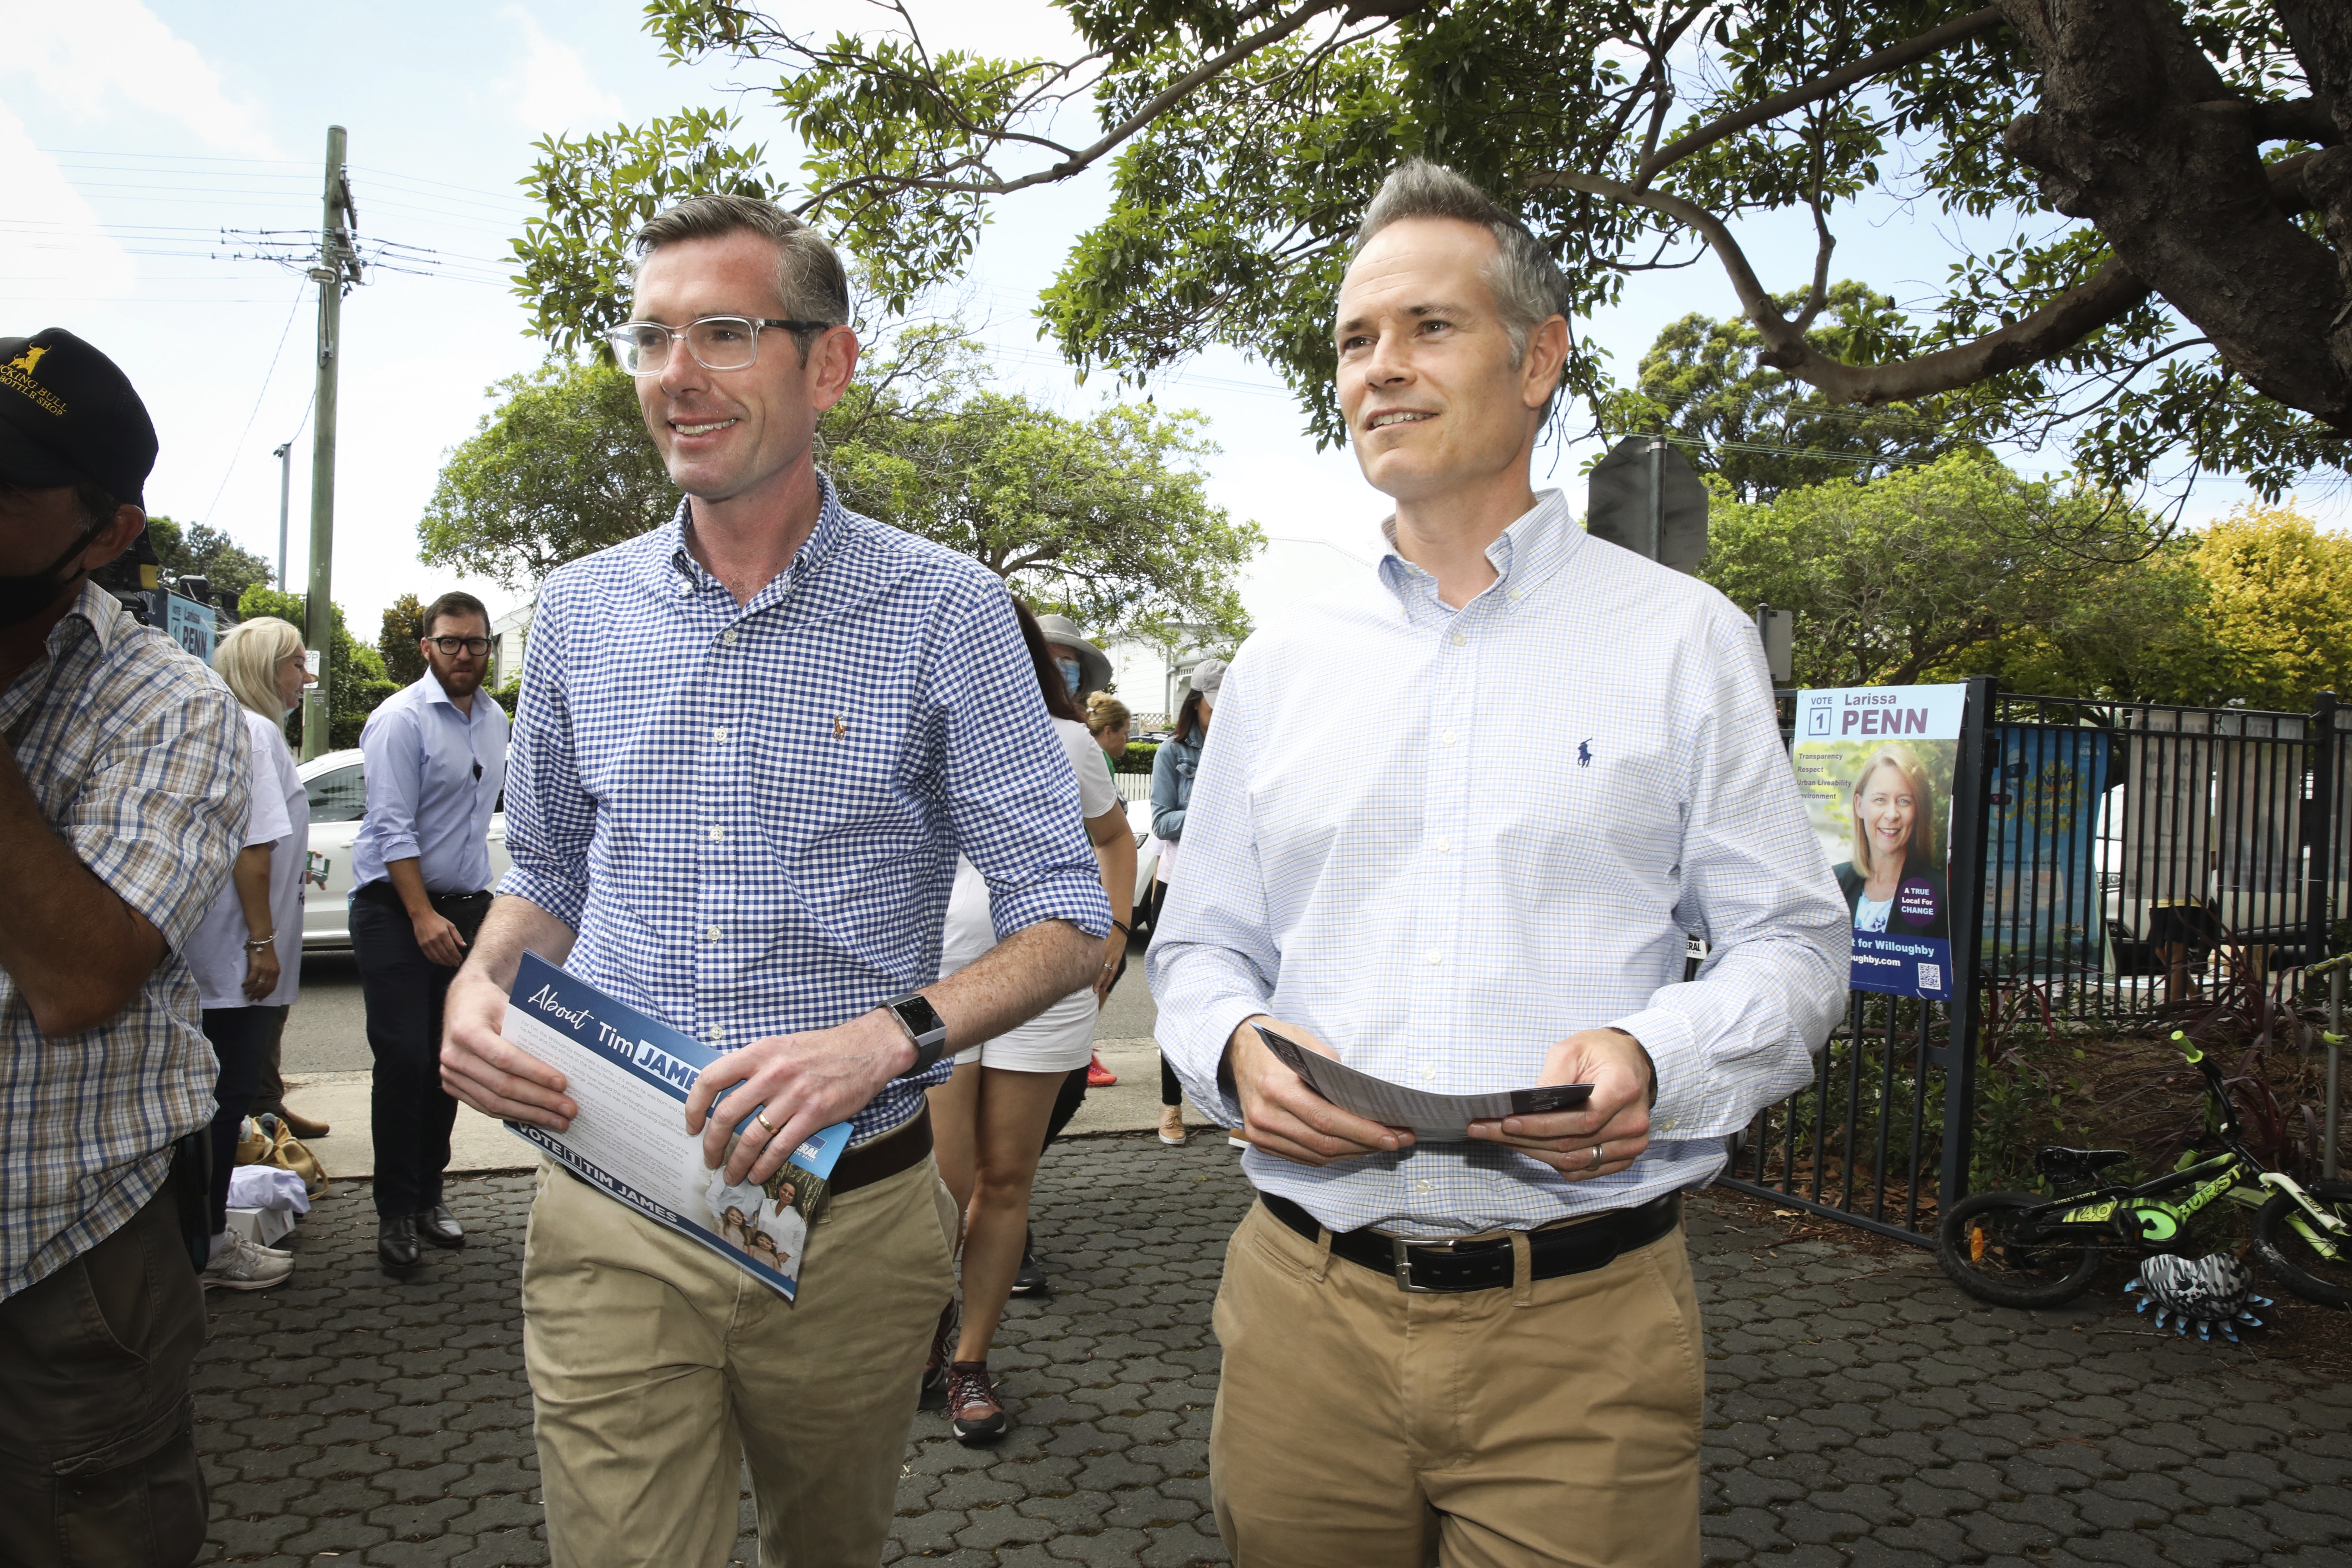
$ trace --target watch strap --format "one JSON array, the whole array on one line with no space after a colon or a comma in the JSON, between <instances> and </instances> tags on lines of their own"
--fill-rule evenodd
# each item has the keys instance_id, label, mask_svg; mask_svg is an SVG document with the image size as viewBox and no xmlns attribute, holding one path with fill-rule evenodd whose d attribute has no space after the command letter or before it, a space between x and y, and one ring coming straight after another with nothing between
<instances>
[{"instance_id":1,"label":"watch strap","mask_svg":"<svg viewBox=\"0 0 2352 1568\"><path fill-rule=\"evenodd\" d=\"M948 1030L945 1023L919 991L892 999L883 1005L915 1047L917 1057L912 1066L898 1076L902 1079L919 1076L931 1069L946 1051Z\"/></svg>"}]
</instances>

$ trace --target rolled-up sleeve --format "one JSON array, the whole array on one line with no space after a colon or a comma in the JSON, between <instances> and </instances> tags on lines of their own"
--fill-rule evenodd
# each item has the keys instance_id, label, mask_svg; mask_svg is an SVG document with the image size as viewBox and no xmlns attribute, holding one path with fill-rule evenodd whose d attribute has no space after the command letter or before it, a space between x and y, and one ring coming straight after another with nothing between
<instances>
[{"instance_id":1,"label":"rolled-up sleeve","mask_svg":"<svg viewBox=\"0 0 2352 1568\"><path fill-rule=\"evenodd\" d=\"M414 706L404 704L372 714L361 736L366 806L366 835L384 863L420 858L416 817L422 787L423 762L417 716Z\"/></svg>"},{"instance_id":2,"label":"rolled-up sleeve","mask_svg":"<svg viewBox=\"0 0 2352 1568\"><path fill-rule=\"evenodd\" d=\"M1051 920L1067 921L1095 938L1108 934L1112 919L1093 847L1083 826L1077 782L1067 752L1053 728L1008 594L993 583L973 584L953 601L948 634L940 639L933 685L943 710L946 802L958 848L986 879L998 941L1026 926Z\"/></svg>"},{"instance_id":3,"label":"rolled-up sleeve","mask_svg":"<svg viewBox=\"0 0 2352 1568\"><path fill-rule=\"evenodd\" d=\"M1717 621L1709 642L1714 689L1693 722L1685 798L1688 805L1678 917L1710 942L1710 955L1696 980L1662 986L1643 1009L1612 1022L1641 1041L1655 1064L1658 1089L1653 1136L1672 1142L1721 1138L1747 1125L1758 1110L1801 1088L1811 1076L1811 1058L1836 1023L1847 997L1852 928L1804 810L1779 732L1759 644Z\"/></svg>"},{"instance_id":4,"label":"rolled-up sleeve","mask_svg":"<svg viewBox=\"0 0 2352 1568\"><path fill-rule=\"evenodd\" d=\"M1250 690L1246 646L1227 673L1194 777L1183 847L1182 874L1172 881L1147 958L1147 976L1158 1008L1157 1040L1195 1105L1216 1109L1230 1126L1241 1123L1241 1107L1218 1082L1228 1039L1245 1019L1265 1011L1280 975L1281 953L1271 930L1266 892L1246 794L1251 761L1260 742Z\"/></svg>"},{"instance_id":5,"label":"rolled-up sleeve","mask_svg":"<svg viewBox=\"0 0 2352 1568\"><path fill-rule=\"evenodd\" d=\"M589 892L588 863L596 824L596 802L583 785L579 772L560 633L565 596L561 573L545 584L526 638L518 710L509 732L506 760L507 847L512 864L496 889L501 894L522 897L577 931Z\"/></svg>"},{"instance_id":6,"label":"rolled-up sleeve","mask_svg":"<svg viewBox=\"0 0 2352 1568\"><path fill-rule=\"evenodd\" d=\"M74 798L65 835L81 861L126 904L155 926L173 951L182 950L228 878L251 811L250 745L237 705L225 688L200 670L184 670L176 659L158 671L152 692L120 708L135 717L104 740L97 765Z\"/></svg>"}]
</instances>

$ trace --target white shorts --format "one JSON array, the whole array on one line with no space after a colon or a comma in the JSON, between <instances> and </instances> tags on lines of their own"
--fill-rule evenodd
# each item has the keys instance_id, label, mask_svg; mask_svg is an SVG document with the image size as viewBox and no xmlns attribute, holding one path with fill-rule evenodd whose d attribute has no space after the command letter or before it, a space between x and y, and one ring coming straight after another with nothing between
<instances>
[{"instance_id":1,"label":"white shorts","mask_svg":"<svg viewBox=\"0 0 2352 1568\"><path fill-rule=\"evenodd\" d=\"M1098 1005L1091 987L1071 994L1020 1027L956 1055L954 1059L959 1066L972 1062L1004 1070L1066 1073L1090 1062Z\"/></svg>"}]
</instances>

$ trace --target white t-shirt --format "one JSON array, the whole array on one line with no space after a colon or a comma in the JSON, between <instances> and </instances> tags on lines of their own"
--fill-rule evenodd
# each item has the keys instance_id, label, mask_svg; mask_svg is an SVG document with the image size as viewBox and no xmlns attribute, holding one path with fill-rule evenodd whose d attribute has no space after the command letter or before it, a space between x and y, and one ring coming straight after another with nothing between
<instances>
[{"instance_id":1,"label":"white t-shirt","mask_svg":"<svg viewBox=\"0 0 2352 1568\"><path fill-rule=\"evenodd\" d=\"M199 985L204 1009L292 1005L299 994L310 815L307 795L279 727L263 716L240 707L247 730L251 760L252 796L243 846L271 846L268 896L280 974L277 988L256 1004L241 989L248 968L244 945L249 931L232 879L227 879L186 947L184 956Z\"/></svg>"},{"instance_id":2,"label":"white t-shirt","mask_svg":"<svg viewBox=\"0 0 2352 1568\"><path fill-rule=\"evenodd\" d=\"M960 856L943 932L940 976L955 973L990 950L997 941L985 879L968 859ZM1054 718L1053 725L1067 753L1077 780L1082 816L1090 819L1118 807L1121 802L1113 775L1104 765L1104 753L1082 723Z\"/></svg>"}]
</instances>

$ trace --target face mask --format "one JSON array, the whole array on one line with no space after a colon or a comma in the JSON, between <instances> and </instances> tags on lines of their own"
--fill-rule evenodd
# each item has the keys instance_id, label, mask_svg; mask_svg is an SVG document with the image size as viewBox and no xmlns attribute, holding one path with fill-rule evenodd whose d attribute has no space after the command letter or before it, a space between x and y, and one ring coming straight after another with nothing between
<instances>
[{"instance_id":1,"label":"face mask","mask_svg":"<svg viewBox=\"0 0 2352 1568\"><path fill-rule=\"evenodd\" d=\"M14 626L32 618L57 602L72 580L56 574L86 549L93 539L113 520L110 517L94 521L50 566L38 574L0 576L0 627Z\"/></svg>"},{"instance_id":2,"label":"face mask","mask_svg":"<svg viewBox=\"0 0 2352 1568\"><path fill-rule=\"evenodd\" d=\"M1082 668L1079 662L1075 660L1058 661L1058 667L1072 695L1077 694L1082 675Z\"/></svg>"}]
</instances>

